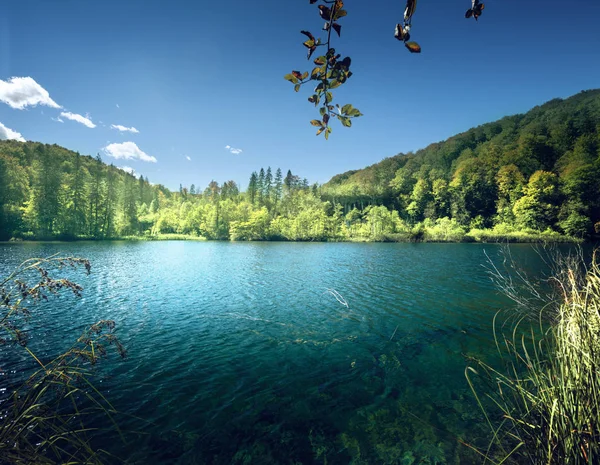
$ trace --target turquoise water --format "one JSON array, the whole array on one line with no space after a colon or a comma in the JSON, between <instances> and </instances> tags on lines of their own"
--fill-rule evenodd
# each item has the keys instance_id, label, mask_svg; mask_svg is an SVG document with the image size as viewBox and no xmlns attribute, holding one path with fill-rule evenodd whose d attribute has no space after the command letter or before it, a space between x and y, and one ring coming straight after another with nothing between
<instances>
[{"instance_id":1,"label":"turquoise water","mask_svg":"<svg viewBox=\"0 0 600 465\"><path fill-rule=\"evenodd\" d=\"M101 367L97 384L121 414L117 419L127 438L125 443L107 435L96 437L97 444L134 463L460 463L474 463L478 459L459 440L485 447L490 435L464 378L465 356L481 356L493 361L492 317L511 303L497 292L486 271L487 255L498 262L500 246L475 244L325 244L321 243L107 242L103 243L50 243L0 244L0 277L26 258L58 253L91 259L92 275L67 273L85 289L81 300L65 295L37 307L29 328L32 349L47 359L70 347L85 326L103 318L115 320L119 337L128 351L128 358ZM511 247L515 260L531 273L540 273L546 267L531 246L521 245ZM0 350L0 380L25 369L28 357L16 357L5 348Z\"/></svg>"}]
</instances>

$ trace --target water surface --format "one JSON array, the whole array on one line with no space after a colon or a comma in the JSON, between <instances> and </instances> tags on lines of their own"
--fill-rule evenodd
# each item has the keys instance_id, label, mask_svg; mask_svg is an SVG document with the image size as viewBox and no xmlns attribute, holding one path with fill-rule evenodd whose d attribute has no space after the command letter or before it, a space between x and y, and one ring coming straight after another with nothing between
<instances>
[{"instance_id":1,"label":"water surface","mask_svg":"<svg viewBox=\"0 0 600 465\"><path fill-rule=\"evenodd\" d=\"M103 436L98 443L134 463L456 463L476 459L458 440L485 445L489 434L464 378L465 356L493 357L492 317L510 303L496 291L485 269L487 256L498 259L499 246L475 244L362 244L173 242L99 242L0 244L0 277L26 258L57 253L84 257L92 260L92 275L68 273L86 289L81 300L65 295L41 305L31 321L31 346L46 358L68 348L85 326L103 318L116 321L119 337L128 350L128 359L104 367L98 384L122 415L118 420L125 431L140 431L144 434L129 433L125 444ZM538 274L545 267L531 246L512 246L513 255L525 269ZM15 357L2 348L0 370L6 373L23 369L27 357Z\"/></svg>"}]
</instances>

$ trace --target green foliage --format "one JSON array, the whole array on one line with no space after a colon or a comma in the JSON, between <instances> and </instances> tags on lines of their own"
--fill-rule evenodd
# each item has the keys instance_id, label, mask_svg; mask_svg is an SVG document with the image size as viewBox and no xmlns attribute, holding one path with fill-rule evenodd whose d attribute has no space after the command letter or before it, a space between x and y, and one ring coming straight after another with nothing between
<instances>
[{"instance_id":1,"label":"green foliage","mask_svg":"<svg viewBox=\"0 0 600 465\"><path fill-rule=\"evenodd\" d=\"M342 58L332 46L332 31L336 32L339 38L341 34L341 26L338 21L347 15L347 11L343 9L344 4L342 0L334 0L330 1L322 0L322 4L317 5L319 16L326 21L323 29L327 34L326 41L316 37L310 32L305 30L300 32L308 39L303 42L303 46L308 50L309 61L318 47L325 47L324 53L313 60L315 67L309 72L292 71L283 78L293 84L295 92L299 92L302 86L306 84L315 85L312 95L307 100L319 109L319 119L314 119L309 122L318 129L316 135L324 134L326 140L332 132L330 125L331 118L337 118L344 127L351 127L352 119L362 116L361 112L350 104L341 105L332 103L334 97L331 91L343 85L353 74L350 70L351 62L351 57ZM311 5L319 0L310 0Z\"/></svg>"},{"instance_id":2,"label":"green foliage","mask_svg":"<svg viewBox=\"0 0 600 465\"><path fill-rule=\"evenodd\" d=\"M557 99L535 108L526 114L513 116L475 128L414 153L400 154L363 169L344 173L334 177L320 188L323 198L344 205L345 212L357 208L362 211L367 205L382 205L398 211L401 219L412 224L449 217L465 227L488 232L488 238L494 240L502 236L495 228L499 225L510 226L510 240L530 240L548 230L577 237L586 237L594 233L592 226L600 221L600 134L600 90L583 92L565 100ZM530 229L530 233L519 235L513 233Z\"/></svg>"},{"instance_id":3,"label":"green foliage","mask_svg":"<svg viewBox=\"0 0 600 465\"><path fill-rule=\"evenodd\" d=\"M414 153L396 155L366 168L337 175L324 185L313 185L288 170L284 176L281 169L261 168L251 174L246 192L241 192L235 181L212 182L204 189L182 187L175 193L95 159L57 147L28 142L0 141L0 239L21 238L41 238L200 237L219 240L235 240L468 241L554 241L593 238L600 220L600 133L600 91L589 91L565 100L554 100L523 115L512 116L470 130Z\"/></svg>"}]
</instances>

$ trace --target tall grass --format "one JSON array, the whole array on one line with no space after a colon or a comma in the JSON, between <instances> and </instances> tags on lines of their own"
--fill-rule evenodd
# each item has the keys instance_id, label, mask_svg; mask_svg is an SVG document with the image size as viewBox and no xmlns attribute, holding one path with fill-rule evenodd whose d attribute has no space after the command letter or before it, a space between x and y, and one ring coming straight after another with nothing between
<instances>
[{"instance_id":1,"label":"tall grass","mask_svg":"<svg viewBox=\"0 0 600 465\"><path fill-rule=\"evenodd\" d=\"M87 328L70 349L52 360L46 361L39 357L30 349L26 333L21 326L32 318L32 311L27 308L41 300L47 300L49 295L69 290L78 297L84 289L68 279L52 279L49 269L83 266L89 274L91 264L84 259L51 257L47 259L31 259L26 261L7 277L0 280L0 344L4 352L23 350L29 355L30 364L18 373L5 377L2 381L9 393L8 397L0 400L0 464L102 463L111 456L108 452L94 449L90 438L95 428L91 426L100 416L108 421L117 432L119 428L113 420L115 410L110 403L92 384L93 368L99 359L105 356L109 346L113 346L122 357L126 353L114 334L115 322L103 320Z\"/></svg>"},{"instance_id":2,"label":"tall grass","mask_svg":"<svg viewBox=\"0 0 600 465\"><path fill-rule=\"evenodd\" d=\"M485 460L496 463L509 462L540 464L600 464L600 265L595 253L590 266L586 266L581 255L560 260L560 266L551 281L559 300L549 300L539 314L539 323L526 329L526 314L520 318L509 335L495 334L497 346L505 364L504 369L496 369L480 360L466 370L467 377L492 430L492 440ZM502 413L500 418L495 416L496 411ZM482 388L486 391L485 396L480 395Z\"/></svg>"}]
</instances>

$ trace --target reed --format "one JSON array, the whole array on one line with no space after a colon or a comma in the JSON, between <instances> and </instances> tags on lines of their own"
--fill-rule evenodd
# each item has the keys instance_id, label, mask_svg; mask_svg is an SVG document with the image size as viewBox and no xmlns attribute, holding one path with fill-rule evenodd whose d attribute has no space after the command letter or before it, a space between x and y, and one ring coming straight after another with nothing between
<instances>
[{"instance_id":1,"label":"reed","mask_svg":"<svg viewBox=\"0 0 600 465\"><path fill-rule=\"evenodd\" d=\"M538 323L526 325L528 320L525 314L514 324L510 335L495 334L497 347L504 361L504 368L497 369L480 360L466 368L466 376L492 431L492 439L485 460L493 463L570 464L577 465L600 463L600 270L596 253L588 267L580 254L561 259L557 271L550 281L555 287L557 299L548 301L538 315ZM501 413L500 420L495 417L496 411ZM483 390L485 395L478 394Z\"/></svg>"},{"instance_id":2,"label":"reed","mask_svg":"<svg viewBox=\"0 0 600 465\"><path fill-rule=\"evenodd\" d=\"M119 428L113 418L115 410L108 400L92 384L95 363L107 355L109 347L114 348L123 358L126 352L114 334L114 321L103 320L87 328L68 351L49 361L42 360L29 348L29 341L22 326L32 318L32 313L27 307L41 300L47 300L50 295L68 291L79 297L84 288L69 280L53 278L50 272L57 269L84 267L89 274L91 266L88 260L71 257L54 257L27 260L6 278L0 280L0 342L3 350L25 350L30 357L30 367L4 381L11 393L0 405L0 463L38 463L42 464L61 463L102 463L110 457L111 462L114 458L106 451L94 449L91 440L98 418L108 419L112 428L119 433Z\"/></svg>"}]
</instances>

